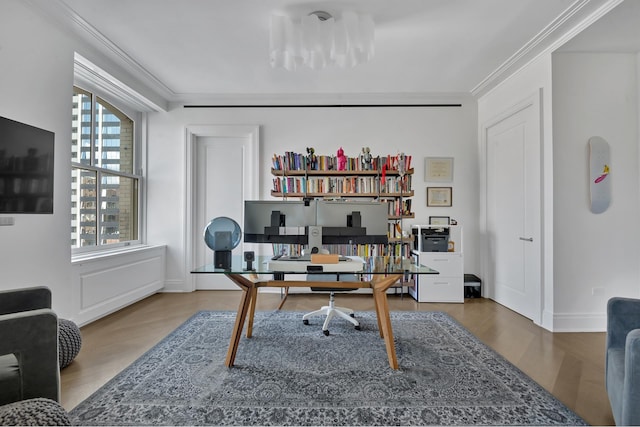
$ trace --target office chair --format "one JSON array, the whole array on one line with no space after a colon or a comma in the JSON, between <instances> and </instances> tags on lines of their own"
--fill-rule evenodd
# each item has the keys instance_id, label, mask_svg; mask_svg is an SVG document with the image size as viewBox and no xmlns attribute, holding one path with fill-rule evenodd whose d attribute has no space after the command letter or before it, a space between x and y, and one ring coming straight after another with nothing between
<instances>
[{"instance_id":1,"label":"office chair","mask_svg":"<svg viewBox=\"0 0 640 427\"><path fill-rule=\"evenodd\" d=\"M302 320L305 325L309 324L308 318L319 315L325 315L326 317L322 329L325 336L329 336L329 323L333 317L338 316L348 321L353 324L356 330L360 330L360 324L354 317L354 311L351 309L343 307L339 307L335 305L335 292L351 291L356 289L346 289L340 288L338 289L311 287L312 291L330 292L329 305L323 306L319 309L304 315ZM313 275L311 280L318 281L336 281L336 274L322 274L320 275ZM340 281L355 281L358 279L353 275L346 275L342 274L338 277ZM309 280L309 275L307 277Z\"/></svg>"}]
</instances>

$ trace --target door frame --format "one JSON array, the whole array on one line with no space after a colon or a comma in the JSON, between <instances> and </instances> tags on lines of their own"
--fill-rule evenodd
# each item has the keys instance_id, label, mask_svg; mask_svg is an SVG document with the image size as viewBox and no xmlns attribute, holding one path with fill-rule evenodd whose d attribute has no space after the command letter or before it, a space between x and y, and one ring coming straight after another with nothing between
<instances>
[{"instance_id":1,"label":"door frame","mask_svg":"<svg viewBox=\"0 0 640 427\"><path fill-rule=\"evenodd\" d=\"M539 283L538 296L535 301L536 307L532 310L534 314L532 321L537 324L551 330L551 326L544 321L545 306L549 303L545 298L546 279L545 268L547 259L544 254L548 248L546 243L545 234L546 219L545 214L545 186L544 139L542 87L529 96L514 104L481 124L479 131L480 209L480 257L481 273L485 283L482 288L483 296L493 299L493 271L490 266L489 252L490 244L488 233L488 205L487 201L488 193L488 151L487 147L489 130L494 126L529 107L533 108L536 115L539 132L539 192L537 196L539 200L539 223L535 238L539 240ZM547 299L551 299L552 304L552 295L546 295Z\"/></svg>"},{"instance_id":2,"label":"door frame","mask_svg":"<svg viewBox=\"0 0 640 427\"><path fill-rule=\"evenodd\" d=\"M260 175L259 158L260 125L186 125L185 130L185 178L184 241L185 291L190 292L195 291L195 280L190 271L197 266L194 263L194 256L197 242L194 237L196 223L195 219L196 213L194 195L198 174L196 157L198 152L196 146L198 138L206 137L211 138L247 138L250 142L243 148L243 167L246 174L243 183L243 200L259 199L259 179Z\"/></svg>"}]
</instances>

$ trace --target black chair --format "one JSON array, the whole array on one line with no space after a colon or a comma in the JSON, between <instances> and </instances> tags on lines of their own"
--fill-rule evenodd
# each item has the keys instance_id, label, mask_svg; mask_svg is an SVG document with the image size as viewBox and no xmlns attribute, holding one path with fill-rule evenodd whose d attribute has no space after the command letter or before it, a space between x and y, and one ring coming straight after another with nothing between
<instances>
[{"instance_id":1,"label":"black chair","mask_svg":"<svg viewBox=\"0 0 640 427\"><path fill-rule=\"evenodd\" d=\"M58 354L58 318L51 308L51 291L45 287L37 287L6 291L0 291L0 360L0 405L33 398L47 398L58 402L60 397L60 388Z\"/></svg>"}]
</instances>

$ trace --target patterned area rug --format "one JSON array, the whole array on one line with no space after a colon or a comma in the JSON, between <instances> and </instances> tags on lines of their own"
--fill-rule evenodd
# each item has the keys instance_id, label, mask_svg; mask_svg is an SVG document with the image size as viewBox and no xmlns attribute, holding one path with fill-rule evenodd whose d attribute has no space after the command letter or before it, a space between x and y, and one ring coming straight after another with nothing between
<instances>
[{"instance_id":1,"label":"patterned area rug","mask_svg":"<svg viewBox=\"0 0 640 427\"><path fill-rule=\"evenodd\" d=\"M256 313L253 338L242 337L234 368L225 368L224 363L235 313L206 311L195 315L95 393L71 411L72 423L80 425L585 425L584 421L523 373L477 339L448 315L440 312L391 312L400 370L390 370L383 340L379 337L375 313L358 313L362 329L358 332L347 322L335 319L331 323L329 336L322 335L320 318L305 326L301 320L302 313L278 311Z\"/></svg>"}]
</instances>

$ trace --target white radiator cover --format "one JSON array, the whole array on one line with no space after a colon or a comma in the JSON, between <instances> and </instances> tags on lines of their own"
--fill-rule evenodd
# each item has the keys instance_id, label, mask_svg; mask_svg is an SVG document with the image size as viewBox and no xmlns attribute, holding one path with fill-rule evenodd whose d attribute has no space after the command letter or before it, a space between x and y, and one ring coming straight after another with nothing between
<instances>
[{"instance_id":1,"label":"white radiator cover","mask_svg":"<svg viewBox=\"0 0 640 427\"><path fill-rule=\"evenodd\" d=\"M76 259L72 264L72 280L74 289L73 293L77 316L74 320L77 324L82 325L89 323L157 292L164 287L165 277L165 246L144 246L129 250Z\"/></svg>"}]
</instances>

